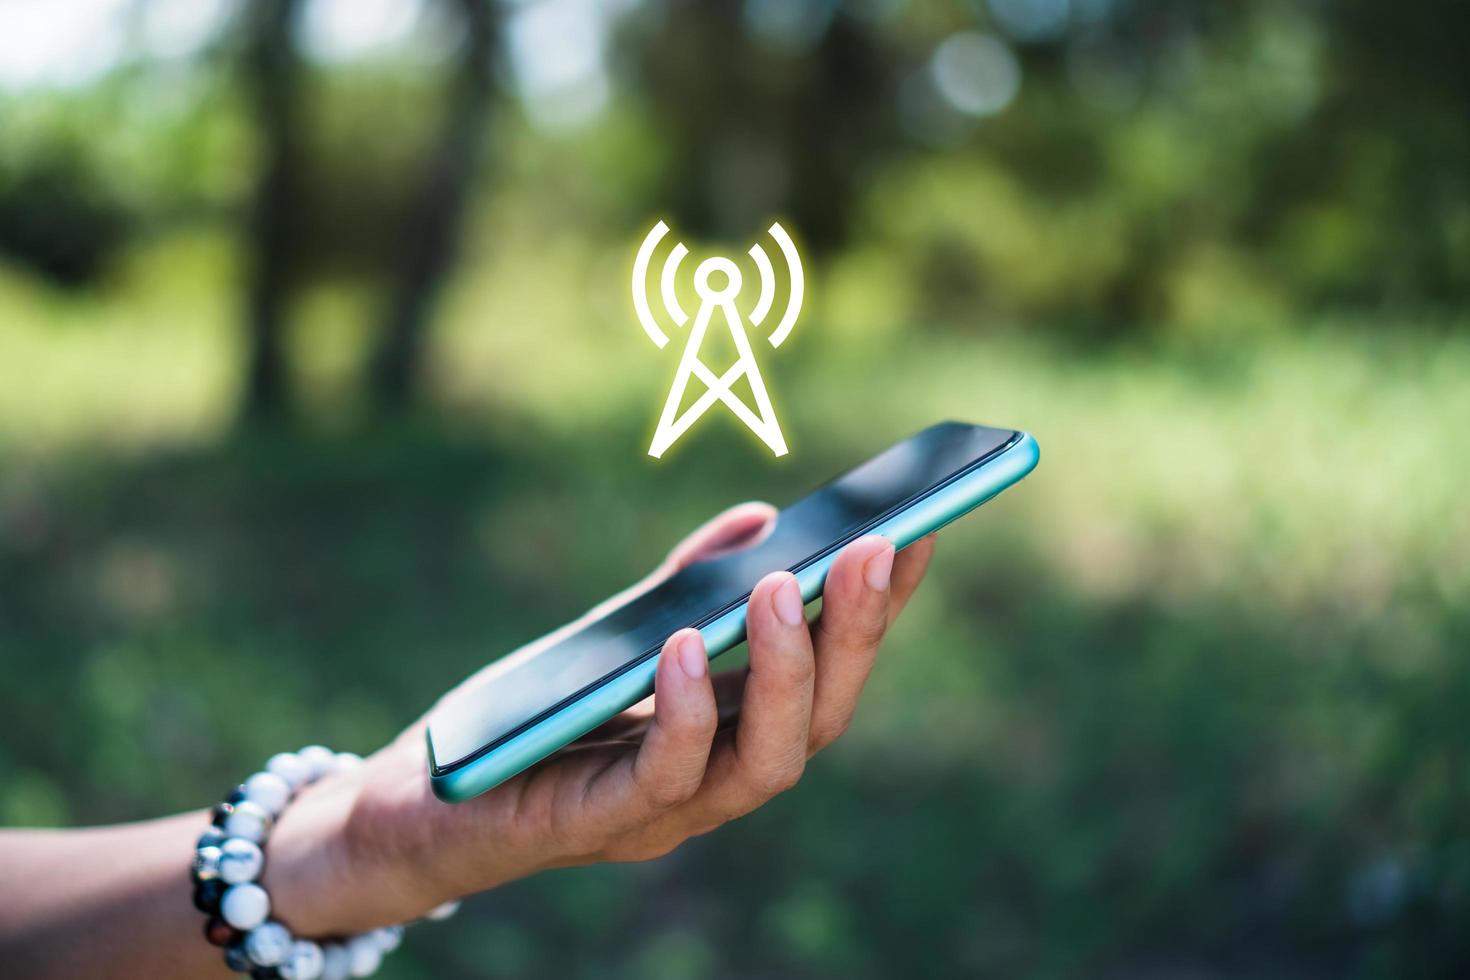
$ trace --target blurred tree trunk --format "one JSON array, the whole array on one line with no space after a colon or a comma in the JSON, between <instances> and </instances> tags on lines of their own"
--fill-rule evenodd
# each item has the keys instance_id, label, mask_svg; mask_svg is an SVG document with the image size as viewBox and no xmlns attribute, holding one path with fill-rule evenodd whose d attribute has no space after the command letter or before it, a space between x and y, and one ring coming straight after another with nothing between
<instances>
[{"instance_id":1,"label":"blurred tree trunk","mask_svg":"<svg viewBox=\"0 0 1470 980\"><path fill-rule=\"evenodd\" d=\"M791 93L783 140L792 177L787 199L781 202L782 209L793 217L808 246L817 251L836 251L848 238L859 186L875 163L893 150L897 120L882 110L886 93L898 87L868 28L852 17L837 17L821 36L801 84Z\"/></svg>"},{"instance_id":2,"label":"blurred tree trunk","mask_svg":"<svg viewBox=\"0 0 1470 980\"><path fill-rule=\"evenodd\" d=\"M778 214L799 230L804 248L818 254L839 248L849 234L858 187L885 159L907 146L895 113L885 108L900 82L898 65L881 49L870 24L842 12L823 25L810 50L786 51L754 39L746 23L747 5L739 0L705 0L665 5L668 25L637 50L646 93L665 140L678 149L660 186L662 198L682 229L725 239L757 234ZM814 11L814 4L788 6Z\"/></svg>"},{"instance_id":3,"label":"blurred tree trunk","mask_svg":"<svg viewBox=\"0 0 1470 980\"><path fill-rule=\"evenodd\" d=\"M400 238L403 249L381 326L381 341L372 366L373 393L380 409L399 411L409 402L421 367L427 328L444 281L453 264L470 190L482 155L488 110L493 91L492 58L496 32L495 14L488 0L456 0L466 32L439 137L427 160L416 196Z\"/></svg>"},{"instance_id":4,"label":"blurred tree trunk","mask_svg":"<svg viewBox=\"0 0 1470 980\"><path fill-rule=\"evenodd\" d=\"M247 88L253 103L261 146L261 166L250 214L250 269L245 312L249 348L244 405L244 417L255 420L282 415L286 399L282 335L289 296L293 249L301 204L300 175L301 154L298 113L301 66L292 44L291 31L300 0L261 0L255 5L253 31L247 61Z\"/></svg>"}]
</instances>

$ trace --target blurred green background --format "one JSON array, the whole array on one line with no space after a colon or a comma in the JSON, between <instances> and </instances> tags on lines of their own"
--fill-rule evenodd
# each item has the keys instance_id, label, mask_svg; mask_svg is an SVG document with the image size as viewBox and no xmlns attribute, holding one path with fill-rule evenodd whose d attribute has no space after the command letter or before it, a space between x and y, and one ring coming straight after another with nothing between
<instances>
[{"instance_id":1,"label":"blurred green background","mask_svg":"<svg viewBox=\"0 0 1470 980\"><path fill-rule=\"evenodd\" d=\"M792 794L657 863L551 873L474 899L454 922L417 931L384 970L390 977L1462 977L1470 957L1470 509L1464 501L1470 394L1470 82L1458 3L931 0L79 0L0 5L0 824L86 824L201 806L273 751L311 741L369 752L484 661L562 622L647 570L694 523L747 497L781 502L914 429L946 416L1027 428L1040 439L1044 462L1025 484L943 534L934 573L888 644L854 727ZM626 280L639 239L658 216L700 251L742 252L776 216L801 237L809 301L791 342L762 359L793 452L777 460L716 411L659 463L644 455L679 346L656 352L633 320Z\"/></svg>"}]
</instances>

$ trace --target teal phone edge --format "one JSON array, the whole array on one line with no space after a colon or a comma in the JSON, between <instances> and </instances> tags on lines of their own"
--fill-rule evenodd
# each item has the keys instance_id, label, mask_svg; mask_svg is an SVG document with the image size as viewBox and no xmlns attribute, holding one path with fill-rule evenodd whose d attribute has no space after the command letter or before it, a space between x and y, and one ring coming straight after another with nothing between
<instances>
[{"instance_id":1,"label":"teal phone edge","mask_svg":"<svg viewBox=\"0 0 1470 980\"><path fill-rule=\"evenodd\" d=\"M651 656L612 678L488 752L444 773L436 773L433 744L426 731L431 789L436 797L446 803L462 803L494 788L601 725L653 693L658 656ZM1029 474L1039 462L1040 450L1033 436L1017 430L1009 443L995 453L852 536L876 534L887 538L901 549L979 507ZM700 628L711 660L744 641L747 598ZM837 546L794 573L806 602L817 599L839 550Z\"/></svg>"}]
</instances>

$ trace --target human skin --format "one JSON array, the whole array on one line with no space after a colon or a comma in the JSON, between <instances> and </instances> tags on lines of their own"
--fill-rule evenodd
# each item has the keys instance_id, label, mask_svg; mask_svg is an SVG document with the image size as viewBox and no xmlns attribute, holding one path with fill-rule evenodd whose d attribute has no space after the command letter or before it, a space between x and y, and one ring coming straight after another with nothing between
<instances>
[{"instance_id":1,"label":"human skin","mask_svg":"<svg viewBox=\"0 0 1470 980\"><path fill-rule=\"evenodd\" d=\"M262 882L272 897L272 915L303 937L339 936L416 918L440 904L551 868L657 858L685 841L750 812L797 783L808 760L847 729L886 632L923 577L933 550L932 535L897 554L886 539L866 536L844 548L828 574L820 616L808 623L793 575L781 571L764 577L752 592L748 613L749 667L712 678L701 636L689 628L671 636L659 655L654 696L542 763L469 802L450 806L433 798L425 772L424 716L353 770L328 777L302 791L280 816L270 837ZM81 830L0 830L0 963L26 977L232 977L202 934L203 916L191 904L188 871L194 840L209 822L206 810L137 823ZM689 564L753 543L770 525L776 512L765 504L744 504L720 515L687 537L650 577L536 644L538 649Z\"/></svg>"}]
</instances>

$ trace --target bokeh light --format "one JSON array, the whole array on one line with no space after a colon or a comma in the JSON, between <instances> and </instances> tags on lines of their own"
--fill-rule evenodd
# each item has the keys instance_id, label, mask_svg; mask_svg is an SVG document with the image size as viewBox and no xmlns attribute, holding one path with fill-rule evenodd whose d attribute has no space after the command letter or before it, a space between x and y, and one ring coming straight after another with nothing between
<instances>
[{"instance_id":1,"label":"bokeh light","mask_svg":"<svg viewBox=\"0 0 1470 980\"><path fill-rule=\"evenodd\" d=\"M350 61L379 54L409 40L425 9L425 0L306 0L299 24L299 42L307 55L315 60L328 63Z\"/></svg>"},{"instance_id":2,"label":"bokeh light","mask_svg":"<svg viewBox=\"0 0 1470 980\"><path fill-rule=\"evenodd\" d=\"M1004 33L1018 41L1033 42L1052 40L1063 34L1067 29L1071 4L1069 0L988 0L988 9Z\"/></svg>"},{"instance_id":3,"label":"bokeh light","mask_svg":"<svg viewBox=\"0 0 1470 980\"><path fill-rule=\"evenodd\" d=\"M40 2L8 2L0 12L0 88L22 89L33 86L78 86L93 80L115 66L124 51L128 0L80 0L74 3Z\"/></svg>"},{"instance_id":4,"label":"bokeh light","mask_svg":"<svg viewBox=\"0 0 1470 980\"><path fill-rule=\"evenodd\" d=\"M573 128L592 120L607 104L611 88L603 54L610 6L595 0L530 0L512 9L507 26L507 38L513 72L521 98L531 119L540 127L553 130Z\"/></svg>"},{"instance_id":5,"label":"bokeh light","mask_svg":"<svg viewBox=\"0 0 1470 980\"><path fill-rule=\"evenodd\" d=\"M930 72L936 89L953 108L969 116L980 117L995 115L1008 107L1019 93L1022 79L1020 63L1008 45L993 36L976 32L964 32L950 36L938 46L930 63Z\"/></svg>"},{"instance_id":6,"label":"bokeh light","mask_svg":"<svg viewBox=\"0 0 1470 980\"><path fill-rule=\"evenodd\" d=\"M145 57L164 59L181 59L195 56L207 45L218 38L232 19L240 14L245 0L151 0L141 5L138 32L139 44Z\"/></svg>"},{"instance_id":7,"label":"bokeh light","mask_svg":"<svg viewBox=\"0 0 1470 980\"><path fill-rule=\"evenodd\" d=\"M745 0L742 14L746 28L755 37L774 46L797 50L808 48L819 40L827 28L837 8L837 0Z\"/></svg>"}]
</instances>

